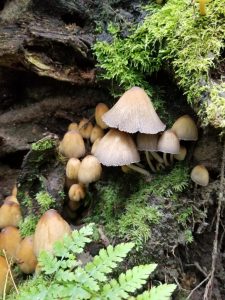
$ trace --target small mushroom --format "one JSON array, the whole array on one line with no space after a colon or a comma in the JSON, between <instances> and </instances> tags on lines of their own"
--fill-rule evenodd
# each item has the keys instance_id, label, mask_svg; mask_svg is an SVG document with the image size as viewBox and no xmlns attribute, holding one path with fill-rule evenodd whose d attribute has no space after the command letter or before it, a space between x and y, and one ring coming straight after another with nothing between
<instances>
[{"instance_id":1,"label":"small mushroom","mask_svg":"<svg viewBox=\"0 0 225 300\"><path fill-rule=\"evenodd\" d=\"M162 152L163 152L163 159L166 166L170 165L169 164L166 155L167 153L174 154L178 154L180 149L180 144L178 139L176 135L171 129L164 131L160 138L159 137L158 146L158 150Z\"/></svg>"},{"instance_id":2,"label":"small mushroom","mask_svg":"<svg viewBox=\"0 0 225 300\"><path fill-rule=\"evenodd\" d=\"M207 186L209 182L209 175L208 171L205 166L201 165L198 165L194 167L191 172L191 177L192 181L194 181L196 185Z\"/></svg>"},{"instance_id":3,"label":"small mushroom","mask_svg":"<svg viewBox=\"0 0 225 300\"><path fill-rule=\"evenodd\" d=\"M79 131L81 135L84 139L89 139L91 135L92 129L93 131L93 126L91 122L88 119L84 118L83 118L80 122L78 126Z\"/></svg>"},{"instance_id":4,"label":"small mushroom","mask_svg":"<svg viewBox=\"0 0 225 300\"><path fill-rule=\"evenodd\" d=\"M174 155L174 158L179 161L183 161L185 158L187 154L187 150L186 147L185 147L181 145L180 148L180 149L179 153Z\"/></svg>"},{"instance_id":5,"label":"small mushroom","mask_svg":"<svg viewBox=\"0 0 225 300\"><path fill-rule=\"evenodd\" d=\"M16 253L20 243L21 239L19 230L15 227L11 226L8 226L3 229L2 230L0 234L0 250L5 250L8 258L13 261L15 261L16 257Z\"/></svg>"},{"instance_id":6,"label":"small mushroom","mask_svg":"<svg viewBox=\"0 0 225 300\"><path fill-rule=\"evenodd\" d=\"M102 128L97 125L95 125L92 130L90 138L91 143L94 143L98 138L102 138L104 136L104 132Z\"/></svg>"},{"instance_id":7,"label":"small mushroom","mask_svg":"<svg viewBox=\"0 0 225 300\"><path fill-rule=\"evenodd\" d=\"M66 175L68 179L76 181L78 178L78 173L80 166L81 163L79 159L75 158L70 158L67 163L66 168Z\"/></svg>"},{"instance_id":8,"label":"small mushroom","mask_svg":"<svg viewBox=\"0 0 225 300\"><path fill-rule=\"evenodd\" d=\"M78 202L82 199L84 199L86 194L84 185L80 184L73 184L70 188L68 193L70 201L77 202Z\"/></svg>"},{"instance_id":9,"label":"small mushroom","mask_svg":"<svg viewBox=\"0 0 225 300\"><path fill-rule=\"evenodd\" d=\"M79 131L78 130L78 124L73 122L74 123L70 123L68 127L68 131L75 130Z\"/></svg>"},{"instance_id":10,"label":"small mushroom","mask_svg":"<svg viewBox=\"0 0 225 300\"><path fill-rule=\"evenodd\" d=\"M7 226L13 226L18 227L20 222L22 219L21 211L20 209L20 205L17 203L12 201L6 200L5 200L0 208L0 228L3 228ZM12 197L14 197L13 195Z\"/></svg>"},{"instance_id":11,"label":"small mushroom","mask_svg":"<svg viewBox=\"0 0 225 300\"><path fill-rule=\"evenodd\" d=\"M155 134L163 130L164 132L165 126L159 118L156 112L150 99L145 91L141 88L137 87L133 87L124 93L113 107L107 112L102 116L103 121L110 127L116 128L120 130L125 132L132 133L138 132L150 134Z\"/></svg>"},{"instance_id":12,"label":"small mushroom","mask_svg":"<svg viewBox=\"0 0 225 300\"><path fill-rule=\"evenodd\" d=\"M96 139L92 146L91 150L91 154L94 155L95 155L95 152L99 143L101 139L102 138L97 138L99 139Z\"/></svg>"},{"instance_id":13,"label":"small mushroom","mask_svg":"<svg viewBox=\"0 0 225 300\"><path fill-rule=\"evenodd\" d=\"M95 109L95 118L97 125L103 129L106 129L108 127L106 123L102 120L102 117L109 109L107 105L103 103L98 103Z\"/></svg>"},{"instance_id":14,"label":"small mushroom","mask_svg":"<svg viewBox=\"0 0 225 300\"><path fill-rule=\"evenodd\" d=\"M33 246L33 236L28 236L24 238L20 243L16 253L16 260L19 267L23 273L28 274L34 273L37 263L37 259L34 253Z\"/></svg>"},{"instance_id":15,"label":"small mushroom","mask_svg":"<svg viewBox=\"0 0 225 300\"><path fill-rule=\"evenodd\" d=\"M37 257L42 250L48 251L52 251L54 243L58 240L62 240L66 234L71 234L71 229L68 223L58 214L56 210L52 209L50 209L44 213L40 219L36 227L34 235L34 252Z\"/></svg>"},{"instance_id":16,"label":"small mushroom","mask_svg":"<svg viewBox=\"0 0 225 300\"><path fill-rule=\"evenodd\" d=\"M70 130L72 131L68 131L64 136L63 139L60 143L59 150L59 152L68 158L73 158L71 157L78 158L84 156L85 152L85 146L84 141L80 133L75 130Z\"/></svg>"},{"instance_id":17,"label":"small mushroom","mask_svg":"<svg viewBox=\"0 0 225 300\"><path fill-rule=\"evenodd\" d=\"M175 133L177 136L179 140L196 141L198 138L198 129L195 123L192 118L188 115L184 115L182 116L176 120L172 127L172 129Z\"/></svg>"},{"instance_id":18,"label":"small mushroom","mask_svg":"<svg viewBox=\"0 0 225 300\"><path fill-rule=\"evenodd\" d=\"M8 291L10 286L9 281L10 283L9 276L9 267L5 258L1 256L0 257L0 297L3 296L5 288L6 288L6 292Z\"/></svg>"},{"instance_id":19,"label":"small mushroom","mask_svg":"<svg viewBox=\"0 0 225 300\"><path fill-rule=\"evenodd\" d=\"M101 176L102 172L102 168L100 163L96 157L92 155L88 155L82 160L78 173L78 181L81 183L88 185L89 183L97 181Z\"/></svg>"}]
</instances>

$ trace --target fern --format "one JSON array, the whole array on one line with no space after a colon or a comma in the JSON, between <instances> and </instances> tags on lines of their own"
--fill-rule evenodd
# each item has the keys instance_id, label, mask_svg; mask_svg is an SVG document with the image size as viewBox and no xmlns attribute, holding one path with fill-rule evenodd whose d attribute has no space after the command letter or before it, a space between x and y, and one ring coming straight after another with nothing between
<instances>
[{"instance_id":1,"label":"fern","mask_svg":"<svg viewBox=\"0 0 225 300\"><path fill-rule=\"evenodd\" d=\"M23 285L19 287L19 295L9 295L8 300L52 300L56 299L75 300L87 299L96 300L117 300L128 299L140 289L144 286L149 276L156 268L157 264L150 264L137 266L132 269L120 274L118 280L110 278L109 275L123 261L134 246L134 243L122 243L114 247L110 245L105 249L100 250L99 255L95 256L92 261L82 266L76 255L82 253L86 244L92 241L90 237L93 233L93 224L89 224L78 231L74 231L71 236L66 236L62 242L55 243L52 254L44 251L41 253L38 260L41 267L41 273ZM154 289L152 298L148 298L147 294L143 294L144 299L148 299L157 300L158 295L162 295L161 300L168 299L174 289L174 285L167 285L164 290L162 285L157 295Z\"/></svg>"}]
</instances>

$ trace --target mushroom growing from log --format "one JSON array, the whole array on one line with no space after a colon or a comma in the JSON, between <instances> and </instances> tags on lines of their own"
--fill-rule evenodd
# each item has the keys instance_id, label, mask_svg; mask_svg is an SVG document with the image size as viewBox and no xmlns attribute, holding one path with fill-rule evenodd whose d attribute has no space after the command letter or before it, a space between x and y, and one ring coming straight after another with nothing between
<instances>
[{"instance_id":1,"label":"mushroom growing from log","mask_svg":"<svg viewBox=\"0 0 225 300\"><path fill-rule=\"evenodd\" d=\"M82 160L78 173L78 180L79 182L84 184L87 185L92 182L94 182L100 179L102 172L102 168L100 163L96 157L92 155L88 155Z\"/></svg>"},{"instance_id":2,"label":"mushroom growing from log","mask_svg":"<svg viewBox=\"0 0 225 300\"><path fill-rule=\"evenodd\" d=\"M92 130L90 138L91 143L94 143L98 138L102 138L104 136L104 132L102 128L97 125L95 125Z\"/></svg>"},{"instance_id":3,"label":"mushroom growing from log","mask_svg":"<svg viewBox=\"0 0 225 300\"><path fill-rule=\"evenodd\" d=\"M16 257L16 253L18 248L20 244L21 238L19 230L16 227L12 226L7 226L1 231L0 236L0 250L3 250L3 248L6 252L7 257L13 261L15 261Z\"/></svg>"},{"instance_id":4,"label":"mushroom growing from log","mask_svg":"<svg viewBox=\"0 0 225 300\"><path fill-rule=\"evenodd\" d=\"M59 146L59 152L68 158L73 158L71 157L78 158L84 156L85 152L85 145L82 137L79 132L78 132L75 130L70 130L72 131L68 131L64 136Z\"/></svg>"},{"instance_id":5,"label":"mushroom growing from log","mask_svg":"<svg viewBox=\"0 0 225 300\"><path fill-rule=\"evenodd\" d=\"M67 163L66 168L66 175L68 179L76 181L78 178L78 173L80 166L81 163L79 159L75 158L70 158Z\"/></svg>"},{"instance_id":6,"label":"mushroom growing from log","mask_svg":"<svg viewBox=\"0 0 225 300\"><path fill-rule=\"evenodd\" d=\"M88 119L84 118L83 118L80 122L78 126L79 131L81 135L84 139L89 139L91 135L92 129L93 131L93 126L91 122Z\"/></svg>"},{"instance_id":7,"label":"mushroom growing from log","mask_svg":"<svg viewBox=\"0 0 225 300\"><path fill-rule=\"evenodd\" d=\"M20 206L18 203L11 201L7 200L6 199L0 208L0 228L3 228L7 226L13 226L17 227L19 226L19 222L22 220L21 209L20 211ZM11 197L15 197L13 196L8 196Z\"/></svg>"},{"instance_id":8,"label":"mushroom growing from log","mask_svg":"<svg viewBox=\"0 0 225 300\"><path fill-rule=\"evenodd\" d=\"M77 202L78 202L82 199L84 199L86 194L84 185L82 184L73 184L70 188L68 193L70 201Z\"/></svg>"}]
</instances>

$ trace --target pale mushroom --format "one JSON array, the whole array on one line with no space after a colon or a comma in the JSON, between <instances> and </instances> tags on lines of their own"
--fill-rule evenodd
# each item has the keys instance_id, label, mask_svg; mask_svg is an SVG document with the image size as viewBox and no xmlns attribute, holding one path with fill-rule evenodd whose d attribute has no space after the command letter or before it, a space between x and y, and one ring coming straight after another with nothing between
<instances>
[{"instance_id":1,"label":"pale mushroom","mask_svg":"<svg viewBox=\"0 0 225 300\"><path fill-rule=\"evenodd\" d=\"M98 103L95 109L95 118L97 125L103 129L106 129L108 126L107 125L102 119L103 114L105 114L109 109L107 105L103 103Z\"/></svg>"},{"instance_id":2,"label":"pale mushroom","mask_svg":"<svg viewBox=\"0 0 225 300\"><path fill-rule=\"evenodd\" d=\"M79 159L75 158L70 158L67 163L66 168L66 175L68 179L76 181L78 178L78 173L80 166L81 163Z\"/></svg>"},{"instance_id":3,"label":"pale mushroom","mask_svg":"<svg viewBox=\"0 0 225 300\"><path fill-rule=\"evenodd\" d=\"M79 131L81 135L84 139L89 139L91 135L92 129L93 131L93 126L91 122L88 119L84 118L83 118L80 122L78 126Z\"/></svg>"},{"instance_id":4,"label":"pale mushroom","mask_svg":"<svg viewBox=\"0 0 225 300\"><path fill-rule=\"evenodd\" d=\"M68 193L70 201L77 202L81 201L80 200L85 198L86 193L85 188L83 184L73 184L70 188Z\"/></svg>"},{"instance_id":5,"label":"pale mushroom","mask_svg":"<svg viewBox=\"0 0 225 300\"><path fill-rule=\"evenodd\" d=\"M92 182L94 182L100 179L102 171L102 168L100 163L96 157L92 155L88 155L82 160L78 173L78 180L79 182L87 185Z\"/></svg>"},{"instance_id":6,"label":"pale mushroom","mask_svg":"<svg viewBox=\"0 0 225 300\"><path fill-rule=\"evenodd\" d=\"M37 259L34 253L33 246L33 236L28 236L24 238L20 243L16 253L16 260L19 267L23 273L28 274L34 273L37 263Z\"/></svg>"},{"instance_id":7,"label":"pale mushroom","mask_svg":"<svg viewBox=\"0 0 225 300\"><path fill-rule=\"evenodd\" d=\"M194 167L191 172L191 177L192 181L194 181L196 185L207 186L209 182L209 175L208 171L205 166L201 165L198 165Z\"/></svg>"},{"instance_id":8,"label":"pale mushroom","mask_svg":"<svg viewBox=\"0 0 225 300\"><path fill-rule=\"evenodd\" d=\"M3 229L2 230L0 234L0 250L5 250L8 258L13 261L15 261L17 249L18 249L21 239L20 233L18 229L16 227L12 226L8 226Z\"/></svg>"},{"instance_id":9,"label":"pale mushroom","mask_svg":"<svg viewBox=\"0 0 225 300\"><path fill-rule=\"evenodd\" d=\"M104 135L104 130L100 127L97 125L95 125L92 130L90 138L91 143L94 143L98 138L102 138Z\"/></svg>"},{"instance_id":10,"label":"pale mushroom","mask_svg":"<svg viewBox=\"0 0 225 300\"><path fill-rule=\"evenodd\" d=\"M68 158L73 158L71 157L78 158L84 156L85 152L85 145L82 137L79 132L78 132L75 130L71 130L66 133L60 143L59 150L59 152Z\"/></svg>"},{"instance_id":11,"label":"pale mushroom","mask_svg":"<svg viewBox=\"0 0 225 300\"><path fill-rule=\"evenodd\" d=\"M22 219L21 211L20 209L20 205L17 203L13 201L7 200L5 200L0 208L0 228L3 228L7 226L13 226L18 227L20 222ZM15 197L13 196L8 196L11 197Z\"/></svg>"},{"instance_id":12,"label":"pale mushroom","mask_svg":"<svg viewBox=\"0 0 225 300\"><path fill-rule=\"evenodd\" d=\"M176 120L172 127L172 129L176 134L179 140L196 141L198 138L198 129L193 119L188 115L184 115L182 116Z\"/></svg>"},{"instance_id":13,"label":"pale mushroom","mask_svg":"<svg viewBox=\"0 0 225 300\"><path fill-rule=\"evenodd\" d=\"M164 152L163 153L163 159L166 166L170 165L169 164L167 160L166 154L168 153L173 154L178 154L180 150L180 144L178 139L176 135L171 129L164 131L159 139L158 144L158 151Z\"/></svg>"}]
</instances>

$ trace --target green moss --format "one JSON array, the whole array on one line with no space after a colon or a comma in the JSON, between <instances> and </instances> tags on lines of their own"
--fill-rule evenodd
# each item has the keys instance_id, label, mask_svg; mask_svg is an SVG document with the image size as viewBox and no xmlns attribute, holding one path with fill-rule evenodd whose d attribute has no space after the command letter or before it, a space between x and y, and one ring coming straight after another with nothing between
<instances>
[{"instance_id":1,"label":"green moss","mask_svg":"<svg viewBox=\"0 0 225 300\"><path fill-rule=\"evenodd\" d=\"M40 192L36 194L36 200L40 206L40 213L42 214L48 210L53 206L54 206L55 200L48 192L44 191L40 191Z\"/></svg>"},{"instance_id":2,"label":"green moss","mask_svg":"<svg viewBox=\"0 0 225 300\"><path fill-rule=\"evenodd\" d=\"M23 221L20 222L19 227L20 233L22 238L26 237L27 236L33 235L36 227L36 225L38 221L38 217L30 215L26 217L25 217Z\"/></svg>"},{"instance_id":3,"label":"green moss","mask_svg":"<svg viewBox=\"0 0 225 300\"><path fill-rule=\"evenodd\" d=\"M206 116L209 123L216 127L224 128L225 101L215 92L211 93L212 84L209 74L211 69L214 68L224 48L225 22L224 23L225 14L224 1L214 0L207 4L207 15L204 17L199 15L198 10L198 4L194 3L196 10L189 0L168 0L165 5L161 6L152 5L148 7L149 12L143 23L134 28L128 37L124 38L120 36L119 30L114 30L112 35L113 39L111 43L100 41L95 44L94 48L99 64L103 70L103 77L106 79L114 80L125 90L135 85L140 86L147 90L152 97L154 103L154 95L153 90L148 81L149 75L162 69L172 66L176 80L187 96L188 101L201 112L201 116ZM204 99L205 95L209 95L212 103L201 103ZM224 91L224 86L221 84L220 89ZM156 100L155 106L159 105Z\"/></svg>"},{"instance_id":4,"label":"green moss","mask_svg":"<svg viewBox=\"0 0 225 300\"><path fill-rule=\"evenodd\" d=\"M36 151L40 151L49 150L55 148L56 144L56 141L50 138L46 139L43 139L39 141L35 142L37 143L32 143L32 150Z\"/></svg>"}]
</instances>

